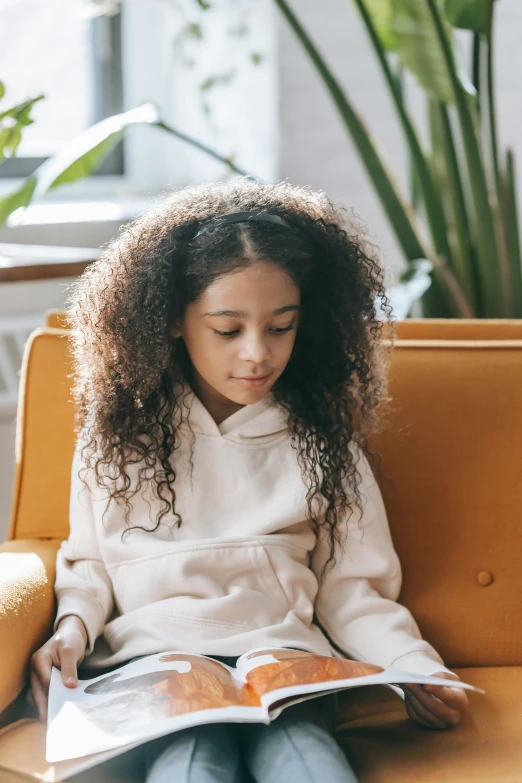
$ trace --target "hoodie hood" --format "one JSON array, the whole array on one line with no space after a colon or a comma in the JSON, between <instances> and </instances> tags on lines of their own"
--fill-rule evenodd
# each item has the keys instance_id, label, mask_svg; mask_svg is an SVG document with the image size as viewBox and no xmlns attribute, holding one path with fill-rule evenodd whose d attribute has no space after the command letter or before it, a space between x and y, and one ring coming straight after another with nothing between
<instances>
[{"instance_id":1,"label":"hoodie hood","mask_svg":"<svg viewBox=\"0 0 522 783\"><path fill-rule=\"evenodd\" d=\"M275 400L271 392L256 403L245 405L218 425L196 394L191 389L184 398L184 407L188 408L188 414L184 420L185 424L187 418L194 433L242 442L252 441L263 442L277 436L288 433L287 418L286 412Z\"/></svg>"}]
</instances>

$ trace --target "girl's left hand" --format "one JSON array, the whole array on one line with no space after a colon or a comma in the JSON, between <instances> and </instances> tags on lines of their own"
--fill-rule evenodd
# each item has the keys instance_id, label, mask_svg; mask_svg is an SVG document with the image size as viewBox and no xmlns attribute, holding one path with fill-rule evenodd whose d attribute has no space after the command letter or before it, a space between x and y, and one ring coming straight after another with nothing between
<instances>
[{"instance_id":1,"label":"girl's left hand","mask_svg":"<svg viewBox=\"0 0 522 783\"><path fill-rule=\"evenodd\" d=\"M405 684L401 686L405 694L405 704L409 716L413 721L426 728L445 729L458 724L460 720L460 714L468 705L467 695L464 690L450 687L429 685L411 684ZM455 673L440 672L433 675L435 677L460 680Z\"/></svg>"}]
</instances>

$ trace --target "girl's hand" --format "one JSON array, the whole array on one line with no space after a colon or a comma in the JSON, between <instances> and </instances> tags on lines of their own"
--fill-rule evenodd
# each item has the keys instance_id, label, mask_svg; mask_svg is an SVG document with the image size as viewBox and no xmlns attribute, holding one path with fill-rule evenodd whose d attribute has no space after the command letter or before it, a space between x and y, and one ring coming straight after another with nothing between
<instances>
[{"instance_id":1,"label":"girl's hand","mask_svg":"<svg viewBox=\"0 0 522 783\"><path fill-rule=\"evenodd\" d=\"M411 684L401 686L405 694L405 704L409 716L413 721L426 728L445 729L458 724L460 720L460 714L468 705L467 695L464 690L450 687L429 685ZM455 673L440 672L432 676L443 678L460 680Z\"/></svg>"},{"instance_id":2,"label":"girl's hand","mask_svg":"<svg viewBox=\"0 0 522 783\"><path fill-rule=\"evenodd\" d=\"M40 648L31 657L30 681L32 694L39 714L39 719L45 722L47 718L47 705L52 666L61 669L63 683L68 687L75 688L77 683L77 667L83 660L88 641L87 632L81 619L75 615L67 615L61 621L54 635Z\"/></svg>"}]
</instances>

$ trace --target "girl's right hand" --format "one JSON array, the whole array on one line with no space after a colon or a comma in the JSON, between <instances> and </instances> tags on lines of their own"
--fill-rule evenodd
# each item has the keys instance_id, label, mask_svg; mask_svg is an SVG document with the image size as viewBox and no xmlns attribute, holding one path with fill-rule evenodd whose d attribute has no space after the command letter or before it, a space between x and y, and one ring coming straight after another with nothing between
<instances>
[{"instance_id":1,"label":"girl's right hand","mask_svg":"<svg viewBox=\"0 0 522 783\"><path fill-rule=\"evenodd\" d=\"M66 615L60 622L55 634L40 648L31 656L30 682L32 694L39 714L39 720L47 722L47 710L48 694L52 669L53 665L61 671L63 683L68 687L73 688L77 685L77 668L84 658L88 640L86 629L81 619L75 615Z\"/></svg>"}]
</instances>

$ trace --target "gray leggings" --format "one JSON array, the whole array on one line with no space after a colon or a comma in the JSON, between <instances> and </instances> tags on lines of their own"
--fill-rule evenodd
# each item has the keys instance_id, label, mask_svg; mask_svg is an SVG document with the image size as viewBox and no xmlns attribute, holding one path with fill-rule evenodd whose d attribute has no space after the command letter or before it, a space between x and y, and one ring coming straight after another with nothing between
<instances>
[{"instance_id":1,"label":"gray leggings","mask_svg":"<svg viewBox=\"0 0 522 783\"><path fill-rule=\"evenodd\" d=\"M253 783L316 783L357 783L356 778L344 754L332 734L337 714L337 694L333 693L288 707L271 724L225 723L200 725L184 729L148 742L143 745L144 780L148 783ZM237 657L212 656L228 665L234 665Z\"/></svg>"}]
</instances>

